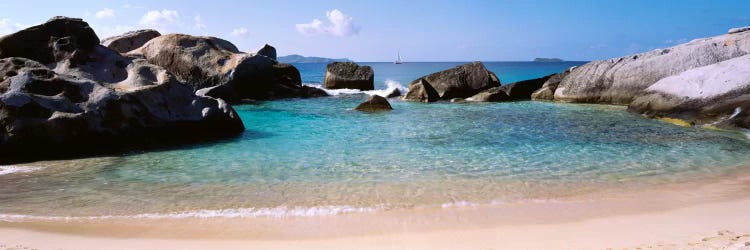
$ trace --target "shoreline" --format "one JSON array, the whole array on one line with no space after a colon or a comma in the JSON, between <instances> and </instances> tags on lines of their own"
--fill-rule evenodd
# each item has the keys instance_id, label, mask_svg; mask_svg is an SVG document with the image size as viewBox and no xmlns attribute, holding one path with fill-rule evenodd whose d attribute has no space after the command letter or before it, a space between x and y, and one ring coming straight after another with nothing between
<instances>
[{"instance_id":1,"label":"shoreline","mask_svg":"<svg viewBox=\"0 0 750 250\"><path fill-rule=\"evenodd\" d=\"M746 168L699 183L663 185L650 191L646 190L622 194L614 194L597 199L586 199L453 207L402 209L369 213L353 213L328 216L269 218L153 219L129 219L64 221L0 222L0 245L12 246L21 245L41 249L65 247L101 249L104 243L113 249L160 247L189 249L212 248L236 248L242 246L255 246L265 248L361 248L367 246L374 248L483 248L548 248L552 246L575 248L635 247L645 244L661 244L695 242L727 230L739 233L750 233L750 214L739 208L750 207L750 169Z\"/></svg>"}]
</instances>

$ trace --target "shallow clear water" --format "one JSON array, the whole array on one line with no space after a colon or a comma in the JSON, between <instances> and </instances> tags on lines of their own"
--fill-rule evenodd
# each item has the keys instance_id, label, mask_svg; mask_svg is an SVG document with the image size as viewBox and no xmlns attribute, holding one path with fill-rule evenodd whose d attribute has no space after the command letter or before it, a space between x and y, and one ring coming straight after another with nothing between
<instances>
[{"instance_id":1,"label":"shallow clear water","mask_svg":"<svg viewBox=\"0 0 750 250\"><path fill-rule=\"evenodd\" d=\"M626 112L623 107L526 102L481 104L415 103L390 99L395 111L382 113L362 113L351 109L365 99L365 95L342 95L328 98L283 100L236 107L248 130L237 138L152 152L136 152L117 156L26 164L25 170L13 173L7 167L0 179L0 218L10 218L8 214L48 216L85 216L159 214L169 217L181 212L198 211L196 216L275 215L281 214L310 215L420 206L503 202L558 198L606 189L638 189L655 185L691 181L737 169L750 161L750 145L744 137L738 134L682 127L643 118Z\"/></svg>"}]
</instances>

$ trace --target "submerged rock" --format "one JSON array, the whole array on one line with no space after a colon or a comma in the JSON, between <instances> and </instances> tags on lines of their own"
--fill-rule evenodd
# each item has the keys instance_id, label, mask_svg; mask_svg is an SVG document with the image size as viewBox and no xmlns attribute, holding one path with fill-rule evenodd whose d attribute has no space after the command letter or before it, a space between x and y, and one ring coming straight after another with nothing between
<instances>
[{"instance_id":1,"label":"submerged rock","mask_svg":"<svg viewBox=\"0 0 750 250\"><path fill-rule=\"evenodd\" d=\"M378 95L372 95L364 102L358 105L355 110L367 112L388 111L393 110L386 98Z\"/></svg>"},{"instance_id":2,"label":"submerged rock","mask_svg":"<svg viewBox=\"0 0 750 250\"><path fill-rule=\"evenodd\" d=\"M87 23L80 19L57 17L45 23L0 38L0 163L22 160L36 160L51 157L75 155L87 155L132 147L139 148L173 142L217 137L240 133L245 128L235 111L222 100L195 95L191 89L182 84L165 69L142 60L122 56L118 53L99 44L99 39Z\"/></svg>"},{"instance_id":3,"label":"submerged rock","mask_svg":"<svg viewBox=\"0 0 750 250\"><path fill-rule=\"evenodd\" d=\"M353 62L334 62L327 64L324 82L324 87L328 89L349 89L370 90L374 90L374 72L370 66L360 66Z\"/></svg>"},{"instance_id":4,"label":"submerged rock","mask_svg":"<svg viewBox=\"0 0 750 250\"><path fill-rule=\"evenodd\" d=\"M403 100L429 102L440 100L449 100L455 98L467 98L487 89L500 86L500 82L497 77L493 72L487 70L481 62L473 62L431 74L412 81L409 85L409 90Z\"/></svg>"},{"instance_id":5,"label":"submerged rock","mask_svg":"<svg viewBox=\"0 0 750 250\"><path fill-rule=\"evenodd\" d=\"M213 37L203 37L180 34L168 34L153 39L140 48L129 53L142 56L149 62L163 67L200 94L223 99L232 103L238 102L244 99L266 100L284 98L321 96L326 92L313 90L302 86L299 72L293 65L280 63L267 55L272 55L270 45L261 50L265 55L242 53L231 43L225 40Z\"/></svg>"},{"instance_id":6,"label":"submerged rock","mask_svg":"<svg viewBox=\"0 0 750 250\"><path fill-rule=\"evenodd\" d=\"M606 60L590 62L571 71L569 75L564 78L554 92L554 100L568 102L607 103L612 104L629 104L642 92L661 79L682 73L688 70L706 66L738 57L750 53L750 31L744 31L740 29L733 33L709 38L697 39L687 43L668 48Z\"/></svg>"},{"instance_id":7,"label":"submerged rock","mask_svg":"<svg viewBox=\"0 0 750 250\"><path fill-rule=\"evenodd\" d=\"M120 35L111 37L105 39L100 43L104 46L114 50L120 53L126 53L138 48L144 45L148 41L161 35L158 31L150 29L145 29L141 30L131 31Z\"/></svg>"},{"instance_id":8,"label":"submerged rock","mask_svg":"<svg viewBox=\"0 0 750 250\"><path fill-rule=\"evenodd\" d=\"M398 97L402 95L400 90L397 88L393 88L390 92L386 93L384 97L387 98L389 98Z\"/></svg>"}]
</instances>

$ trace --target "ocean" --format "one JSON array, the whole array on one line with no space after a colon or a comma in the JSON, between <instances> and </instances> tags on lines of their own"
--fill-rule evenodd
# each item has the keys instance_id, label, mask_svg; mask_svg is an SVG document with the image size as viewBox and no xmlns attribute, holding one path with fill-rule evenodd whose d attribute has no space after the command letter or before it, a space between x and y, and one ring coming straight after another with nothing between
<instances>
[{"instance_id":1,"label":"ocean","mask_svg":"<svg viewBox=\"0 0 750 250\"><path fill-rule=\"evenodd\" d=\"M132 152L101 157L28 163L21 166L0 166L0 220L140 218L317 216L425 207L448 207L520 202L543 202L606 191L644 190L654 186L705 180L737 170L750 162L748 138L739 133L678 126L628 113L623 106L569 104L527 101L508 103L416 103L390 99L393 112L363 113L352 109L367 98L367 92L329 91L334 97L278 100L234 106L248 129L236 138L146 152ZM420 76L461 64L457 62L433 63L361 63L374 67L376 89L401 88ZM518 62L487 62L486 66L497 74L504 84L559 72L584 62L546 63ZM318 87L324 79L325 64L298 64L304 84Z\"/></svg>"}]
</instances>

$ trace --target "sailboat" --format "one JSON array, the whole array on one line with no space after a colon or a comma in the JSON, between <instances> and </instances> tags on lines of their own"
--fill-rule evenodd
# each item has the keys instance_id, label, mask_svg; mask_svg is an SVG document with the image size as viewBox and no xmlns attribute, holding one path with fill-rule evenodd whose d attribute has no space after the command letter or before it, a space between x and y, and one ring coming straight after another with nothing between
<instances>
[{"instance_id":1,"label":"sailboat","mask_svg":"<svg viewBox=\"0 0 750 250\"><path fill-rule=\"evenodd\" d=\"M395 63L393 64L401 64L403 63L400 56L400 52L399 50L397 60L393 62Z\"/></svg>"}]
</instances>

